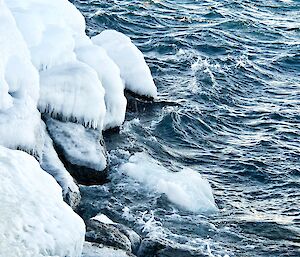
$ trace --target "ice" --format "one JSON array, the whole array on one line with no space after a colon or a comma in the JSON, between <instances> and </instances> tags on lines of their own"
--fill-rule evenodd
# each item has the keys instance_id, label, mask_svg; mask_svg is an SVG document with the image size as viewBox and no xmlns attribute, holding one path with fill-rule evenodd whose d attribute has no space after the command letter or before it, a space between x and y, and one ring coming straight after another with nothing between
<instances>
[{"instance_id":1,"label":"ice","mask_svg":"<svg viewBox=\"0 0 300 257\"><path fill-rule=\"evenodd\" d=\"M105 169L107 165L106 155L106 151L102 136L99 130L85 128L83 125L70 122L62 122L45 116L45 119L49 133L54 142L60 156L63 160L68 170L77 181L78 183L87 184L101 184L106 180L107 174Z\"/></svg>"},{"instance_id":2,"label":"ice","mask_svg":"<svg viewBox=\"0 0 300 257\"><path fill-rule=\"evenodd\" d=\"M164 193L170 201L180 207L193 212L209 212L216 211L217 209L213 196L212 190L207 180L203 178L199 173L189 168L185 168L178 172L172 172L160 165L146 154L142 152L141 153L137 153L130 157L129 162L121 165L120 170L129 176L147 186L150 190L154 190L160 193Z\"/></svg>"},{"instance_id":3,"label":"ice","mask_svg":"<svg viewBox=\"0 0 300 257\"><path fill-rule=\"evenodd\" d=\"M85 226L81 218L76 214L72 210L63 200L61 194L61 189L52 177L41 169L38 162L31 156L26 153L20 151L8 149L0 146L0 200L1 204L0 213L0 256L11 257L39 257L43 256L52 257L56 256L77 257L81 256L82 247L84 239L85 230Z\"/></svg>"},{"instance_id":4,"label":"ice","mask_svg":"<svg viewBox=\"0 0 300 257\"><path fill-rule=\"evenodd\" d=\"M51 68L40 73L40 87L41 87L39 103L39 109L43 112L49 113L53 116L61 115L67 120L77 121L87 126L102 129L106 110L104 100L104 90L98 77L96 72L86 64L78 61L72 63L68 63Z\"/></svg>"},{"instance_id":5,"label":"ice","mask_svg":"<svg viewBox=\"0 0 300 257\"><path fill-rule=\"evenodd\" d=\"M77 9L70 3L64 0L30 0L26 1L14 0L6 1L6 2L17 22L18 27L26 40L31 54L31 58L33 63L40 73L40 89L39 108L41 112L48 112L54 116L59 115L68 120L72 120L85 125L102 129L106 110L104 98L105 92L96 72L93 68L77 59L75 51L76 44L80 44L86 38L85 31L85 22L83 17Z\"/></svg>"},{"instance_id":6,"label":"ice","mask_svg":"<svg viewBox=\"0 0 300 257\"><path fill-rule=\"evenodd\" d=\"M101 82L105 90L105 95L106 113L104 121L104 129L107 129L121 126L124 121L125 117L126 107L127 102L124 93L124 85L120 76L120 71L118 67L110 58L107 54L105 50L99 46L93 45L90 39L86 39L87 44L80 47L76 49L76 54L78 59L86 63L96 71ZM79 43L82 45L82 42Z\"/></svg>"},{"instance_id":7,"label":"ice","mask_svg":"<svg viewBox=\"0 0 300 257\"><path fill-rule=\"evenodd\" d=\"M51 139L48 134L45 130L45 143L42 156L40 163L41 167L51 175L55 178L59 185L61 186L64 199L73 209L79 204L81 198L78 186L77 186L72 177L66 169L61 161L58 156L54 148L52 139Z\"/></svg>"},{"instance_id":8,"label":"ice","mask_svg":"<svg viewBox=\"0 0 300 257\"><path fill-rule=\"evenodd\" d=\"M109 56L119 67L121 72L121 76L125 83L125 88L137 94L154 98L158 97L157 96L157 90L152 77L151 72L140 50L131 42L130 38L121 33L114 30L105 30L98 35L92 37L92 41L96 44L104 48L107 52Z\"/></svg>"},{"instance_id":9,"label":"ice","mask_svg":"<svg viewBox=\"0 0 300 257\"><path fill-rule=\"evenodd\" d=\"M40 135L42 132L40 125L40 115L37 110L36 105L38 99L39 85L39 78L36 70L30 60L30 54L24 41L17 27L14 19L4 2L0 0L0 33L1 37L0 46L0 131L0 144L12 148L21 148L28 151L35 151L43 145L43 142L40 142Z\"/></svg>"}]
</instances>

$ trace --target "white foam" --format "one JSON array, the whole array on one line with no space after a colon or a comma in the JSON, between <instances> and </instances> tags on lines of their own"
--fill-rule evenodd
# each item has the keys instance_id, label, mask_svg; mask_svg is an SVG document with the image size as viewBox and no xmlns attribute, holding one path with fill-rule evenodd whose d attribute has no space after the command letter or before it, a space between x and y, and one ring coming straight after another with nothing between
<instances>
[{"instance_id":1,"label":"white foam","mask_svg":"<svg viewBox=\"0 0 300 257\"><path fill-rule=\"evenodd\" d=\"M207 180L203 178L198 172L187 167L179 172L171 172L144 153L136 153L130 158L128 163L121 165L120 170L131 177L145 185L150 189L166 195L170 201L180 207L193 212L205 212L216 211L217 209L213 196L212 190Z\"/></svg>"}]
</instances>

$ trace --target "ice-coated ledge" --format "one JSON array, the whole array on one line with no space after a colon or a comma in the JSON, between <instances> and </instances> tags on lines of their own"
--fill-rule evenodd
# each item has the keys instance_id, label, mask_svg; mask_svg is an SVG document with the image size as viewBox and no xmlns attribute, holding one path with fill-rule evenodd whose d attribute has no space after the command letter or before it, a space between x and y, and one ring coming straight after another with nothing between
<instances>
[{"instance_id":1,"label":"ice-coated ledge","mask_svg":"<svg viewBox=\"0 0 300 257\"><path fill-rule=\"evenodd\" d=\"M150 71L141 53L126 36L114 31L103 32L92 40L85 33L85 20L78 10L68 0L0 0L0 200L1 204L0 213L0 229L0 256L13 257L21 257L57 256L76 257L81 255L85 229L83 222L62 200L62 193L69 204L75 206L81 197L78 187L59 158L54 146L59 141L45 127L40 113L45 113L63 122L67 121L80 127L81 135L88 135L87 131L91 128L101 136L101 131L120 126L124 123L127 100L124 95L125 88L135 93L152 98L157 98L157 92ZM97 149L89 152L88 160L79 158L76 154L86 150L84 145L78 145L74 139L68 146L73 152L69 155L70 151L64 152L72 164L89 166L100 171L107 166L105 156L94 158ZM10 149L22 149L33 155L36 159L25 153ZM115 54L111 49L119 44ZM55 178L58 184L54 180L47 172Z\"/></svg>"}]
</instances>

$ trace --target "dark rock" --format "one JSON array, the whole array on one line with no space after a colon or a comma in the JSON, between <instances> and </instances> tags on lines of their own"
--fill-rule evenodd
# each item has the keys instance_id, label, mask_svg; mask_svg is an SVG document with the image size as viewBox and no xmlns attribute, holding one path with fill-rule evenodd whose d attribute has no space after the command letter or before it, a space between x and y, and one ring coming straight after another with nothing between
<instances>
[{"instance_id":1,"label":"dark rock","mask_svg":"<svg viewBox=\"0 0 300 257\"><path fill-rule=\"evenodd\" d=\"M91 219L86 222L86 241L98 243L108 246L110 246L130 252L131 252L131 243L127 236L120 232L118 228L115 227L110 224L106 224L99 221L97 220Z\"/></svg>"},{"instance_id":2,"label":"dark rock","mask_svg":"<svg viewBox=\"0 0 300 257\"><path fill-rule=\"evenodd\" d=\"M139 235L136 232L124 225L119 223L113 223L115 224L110 224L115 227L129 239L131 243L131 247L132 253L137 254L139 248L141 243L141 239Z\"/></svg>"},{"instance_id":3,"label":"dark rock","mask_svg":"<svg viewBox=\"0 0 300 257\"><path fill-rule=\"evenodd\" d=\"M107 182L107 157L105 145L101 132L97 130L89 128L85 128L83 125L70 122L64 122L54 119L47 115L44 115L43 118L46 124L48 132L54 143L54 146L60 158L71 175L75 178L78 183L86 185L102 184Z\"/></svg>"},{"instance_id":4,"label":"dark rock","mask_svg":"<svg viewBox=\"0 0 300 257\"><path fill-rule=\"evenodd\" d=\"M127 101L127 111L136 113L137 112L144 112L152 106L153 102L153 98L150 98L143 96L138 95L130 91L126 90L125 89L125 94Z\"/></svg>"},{"instance_id":5,"label":"dark rock","mask_svg":"<svg viewBox=\"0 0 300 257\"><path fill-rule=\"evenodd\" d=\"M208 257L208 255L204 253L199 249L194 249L181 244L179 244L167 239L154 237L155 238L148 238L150 237L143 239L137 254L138 257L175 257L173 256L180 257Z\"/></svg>"},{"instance_id":6,"label":"dark rock","mask_svg":"<svg viewBox=\"0 0 300 257\"><path fill-rule=\"evenodd\" d=\"M128 250L128 244L129 246L130 252L136 254L139 248L141 241L140 236L134 231L128 227L122 224L113 222L108 218L104 215L101 214L94 217L87 222L87 235L86 240L88 241L100 243L111 246L117 247L121 244L126 246L121 248L120 249ZM112 234L107 238L103 239L103 234L101 234L101 231L105 231L103 232ZM118 241L117 243L114 241ZM124 235L126 238L125 240ZM109 244L108 242L109 239Z\"/></svg>"}]
</instances>

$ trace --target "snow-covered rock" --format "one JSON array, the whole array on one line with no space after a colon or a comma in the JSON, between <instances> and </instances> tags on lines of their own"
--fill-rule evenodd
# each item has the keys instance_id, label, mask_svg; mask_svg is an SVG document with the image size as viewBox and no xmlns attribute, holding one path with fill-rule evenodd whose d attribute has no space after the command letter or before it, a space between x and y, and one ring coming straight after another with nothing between
<instances>
[{"instance_id":1,"label":"snow-covered rock","mask_svg":"<svg viewBox=\"0 0 300 257\"><path fill-rule=\"evenodd\" d=\"M106 171L107 163L105 145L100 131L86 128L82 125L70 122L62 122L51 118L48 116L44 118L49 133L54 143L55 147L64 163L67 169L77 181L78 183L90 185L91 184L100 184L105 182L107 176Z\"/></svg>"},{"instance_id":2,"label":"snow-covered rock","mask_svg":"<svg viewBox=\"0 0 300 257\"><path fill-rule=\"evenodd\" d=\"M69 173L65 168L58 156L54 148L52 139L51 139L48 134L45 130L45 143L41 160L40 159L40 164L42 168L55 178L59 185L61 186L64 200L69 205L74 209L79 204L81 197L79 189L72 177Z\"/></svg>"},{"instance_id":3,"label":"snow-covered rock","mask_svg":"<svg viewBox=\"0 0 300 257\"><path fill-rule=\"evenodd\" d=\"M82 257L133 257L135 256L123 250L117 249L111 247L107 247L100 244L95 243L85 242L84 245L83 250Z\"/></svg>"},{"instance_id":4,"label":"snow-covered rock","mask_svg":"<svg viewBox=\"0 0 300 257\"><path fill-rule=\"evenodd\" d=\"M27 42L33 63L40 73L40 94L38 106L41 112L47 112L54 116L58 115L62 116L67 120L71 120L92 127L102 129L106 110L104 98L104 90L95 70L93 68L77 59L75 52L76 43L82 42L85 37L85 22L83 17L77 9L69 2L65 0L46 0L42 1L32 0L25 1L15 0L7 0L6 2L15 18L18 26L20 30Z\"/></svg>"},{"instance_id":5,"label":"snow-covered rock","mask_svg":"<svg viewBox=\"0 0 300 257\"><path fill-rule=\"evenodd\" d=\"M32 64L30 58L30 54L23 38L17 27L14 19L4 2L0 0L0 88L0 144L12 148L20 148L29 151L39 151L43 144L42 139L42 130L40 124L40 115L36 107L37 102L39 95L39 80L38 73Z\"/></svg>"},{"instance_id":6,"label":"snow-covered rock","mask_svg":"<svg viewBox=\"0 0 300 257\"><path fill-rule=\"evenodd\" d=\"M62 199L61 189L52 177L41 169L38 162L31 156L23 152L0 147L0 200L1 204L0 213L0 256L11 257L55 257L60 256L73 257L77 257L81 256L82 247L84 239L85 227L81 218L76 214L72 210Z\"/></svg>"},{"instance_id":7,"label":"snow-covered rock","mask_svg":"<svg viewBox=\"0 0 300 257\"><path fill-rule=\"evenodd\" d=\"M169 200L180 207L193 212L213 212L217 210L217 207L214 201L213 193L208 181L201 176L198 172L188 168L183 169L179 172L172 172L159 164L153 159L145 153L141 152L142 153L137 153L130 157L129 162L121 165L120 170L131 177L145 185L150 189L166 195Z\"/></svg>"},{"instance_id":8,"label":"snow-covered rock","mask_svg":"<svg viewBox=\"0 0 300 257\"><path fill-rule=\"evenodd\" d=\"M107 52L109 56L119 67L121 72L121 76L125 83L125 88L137 94L149 97L156 98L157 96L157 90L152 77L151 72L148 66L145 61L144 57L140 50L131 42L130 38L123 34L114 30L105 30L98 35L92 37L92 41L96 44L104 48Z\"/></svg>"},{"instance_id":9,"label":"snow-covered rock","mask_svg":"<svg viewBox=\"0 0 300 257\"><path fill-rule=\"evenodd\" d=\"M96 71L101 82L105 90L105 97L106 113L104 121L104 129L107 129L121 126L124 121L125 117L126 107L126 99L124 95L124 85L120 76L120 71L118 67L109 57L104 49L96 45L93 45L91 41L85 40L89 43L76 49L77 58L81 61L86 63Z\"/></svg>"},{"instance_id":10,"label":"snow-covered rock","mask_svg":"<svg viewBox=\"0 0 300 257\"><path fill-rule=\"evenodd\" d=\"M97 127L101 130L103 126L103 122L105 114L104 91L95 71L86 64L77 61L75 62L56 66L40 73L40 85L41 89L39 103L39 109L43 112L49 113L55 117L60 116L66 120L76 121L87 126L95 128Z\"/></svg>"}]
</instances>

